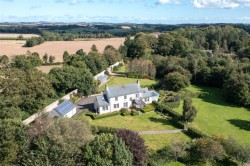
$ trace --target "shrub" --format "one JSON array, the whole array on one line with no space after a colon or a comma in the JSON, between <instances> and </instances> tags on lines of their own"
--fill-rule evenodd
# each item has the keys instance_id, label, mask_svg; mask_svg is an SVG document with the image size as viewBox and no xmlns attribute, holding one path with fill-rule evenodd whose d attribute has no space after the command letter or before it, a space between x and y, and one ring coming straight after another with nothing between
<instances>
[{"instance_id":1,"label":"shrub","mask_svg":"<svg viewBox=\"0 0 250 166\"><path fill-rule=\"evenodd\" d=\"M109 133L113 134L119 129L115 128L102 126L92 126L92 132L98 134L105 133Z\"/></svg>"},{"instance_id":2,"label":"shrub","mask_svg":"<svg viewBox=\"0 0 250 166\"><path fill-rule=\"evenodd\" d=\"M126 112L121 115L124 116L130 116L131 114L131 112L129 111Z\"/></svg>"},{"instance_id":3,"label":"shrub","mask_svg":"<svg viewBox=\"0 0 250 166\"><path fill-rule=\"evenodd\" d=\"M109 113L101 115L96 115L95 113L95 119L94 117L95 120L104 118L108 117L117 116L115 115L120 115L120 112L112 112L114 113Z\"/></svg>"},{"instance_id":4,"label":"shrub","mask_svg":"<svg viewBox=\"0 0 250 166\"><path fill-rule=\"evenodd\" d=\"M153 104L148 104L147 106L140 109L140 111L144 113L148 112L156 110L155 109L155 108Z\"/></svg>"},{"instance_id":5,"label":"shrub","mask_svg":"<svg viewBox=\"0 0 250 166\"><path fill-rule=\"evenodd\" d=\"M139 115L139 112L134 110L132 110L131 113L132 116L136 116Z\"/></svg>"},{"instance_id":6,"label":"shrub","mask_svg":"<svg viewBox=\"0 0 250 166\"><path fill-rule=\"evenodd\" d=\"M147 148L144 143L144 141L138 134L138 133L128 130L118 130L116 133L117 137L122 139L125 143L126 145L133 154L133 165L136 166L142 166L147 164Z\"/></svg>"},{"instance_id":7,"label":"shrub","mask_svg":"<svg viewBox=\"0 0 250 166\"><path fill-rule=\"evenodd\" d=\"M120 113L122 114L128 111L129 110L125 108L121 108L123 109L120 109Z\"/></svg>"},{"instance_id":8,"label":"shrub","mask_svg":"<svg viewBox=\"0 0 250 166\"><path fill-rule=\"evenodd\" d=\"M198 138L196 137L201 138L203 137L204 138L209 136L198 129L194 127L189 126L188 129L188 134L192 137Z\"/></svg>"}]
</instances>

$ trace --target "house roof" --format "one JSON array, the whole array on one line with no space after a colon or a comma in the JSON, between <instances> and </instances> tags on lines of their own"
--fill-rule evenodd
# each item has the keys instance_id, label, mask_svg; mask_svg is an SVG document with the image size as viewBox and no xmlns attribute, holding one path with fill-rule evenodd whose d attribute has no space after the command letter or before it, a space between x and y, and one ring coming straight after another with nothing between
<instances>
[{"instance_id":1,"label":"house roof","mask_svg":"<svg viewBox=\"0 0 250 166\"><path fill-rule=\"evenodd\" d=\"M112 97L110 98L115 97L122 96L132 94L139 93L141 90L140 85L136 83L132 83L130 84L126 84L118 86L107 87L109 88L105 90L105 93L107 93L109 97Z\"/></svg>"},{"instance_id":2,"label":"house roof","mask_svg":"<svg viewBox=\"0 0 250 166\"><path fill-rule=\"evenodd\" d=\"M107 100L107 99L106 95L99 95L101 96L96 96L96 99L99 106L100 107L104 106L108 106L109 104Z\"/></svg>"},{"instance_id":3,"label":"house roof","mask_svg":"<svg viewBox=\"0 0 250 166\"><path fill-rule=\"evenodd\" d=\"M70 112L72 109L76 108L76 107L71 101L67 100L66 100L60 104L55 108L53 109L61 116L63 116Z\"/></svg>"}]
</instances>

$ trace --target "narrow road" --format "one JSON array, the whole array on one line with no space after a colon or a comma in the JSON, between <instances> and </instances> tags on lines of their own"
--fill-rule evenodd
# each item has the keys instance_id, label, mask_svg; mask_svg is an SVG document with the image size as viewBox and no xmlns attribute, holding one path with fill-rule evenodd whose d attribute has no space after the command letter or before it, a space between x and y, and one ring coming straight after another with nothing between
<instances>
[{"instance_id":1,"label":"narrow road","mask_svg":"<svg viewBox=\"0 0 250 166\"><path fill-rule=\"evenodd\" d=\"M146 131L136 132L140 135L153 134L168 134L175 133L186 132L186 130L182 129L178 129L176 130L158 130Z\"/></svg>"}]
</instances>

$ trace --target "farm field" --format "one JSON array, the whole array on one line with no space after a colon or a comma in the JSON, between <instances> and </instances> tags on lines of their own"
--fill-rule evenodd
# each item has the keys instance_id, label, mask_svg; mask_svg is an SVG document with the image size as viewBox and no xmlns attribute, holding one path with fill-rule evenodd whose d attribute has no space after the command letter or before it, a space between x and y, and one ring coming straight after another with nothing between
<instances>
[{"instance_id":1,"label":"farm field","mask_svg":"<svg viewBox=\"0 0 250 166\"><path fill-rule=\"evenodd\" d=\"M44 73L49 73L52 68L60 68L64 65L49 65L47 66L42 66L36 67L36 68Z\"/></svg>"},{"instance_id":2,"label":"farm field","mask_svg":"<svg viewBox=\"0 0 250 166\"><path fill-rule=\"evenodd\" d=\"M25 34L11 33L0 33L0 39L11 38L15 39L20 35L22 35L24 39L30 38L33 37L37 37L40 35L34 34Z\"/></svg>"},{"instance_id":3,"label":"farm field","mask_svg":"<svg viewBox=\"0 0 250 166\"><path fill-rule=\"evenodd\" d=\"M122 128L129 129L133 131L137 131L158 130L170 130L177 129L168 117L164 117L154 112L150 112L148 113L136 116L124 116L118 115L110 117L102 118L104 119L93 120L89 117L88 117L83 114L82 113L79 117L78 115L77 118L83 118L88 121L91 125L96 126L103 126L115 128ZM145 135L141 135L141 136L145 141L146 145L148 146L150 150L158 150L164 147L168 144L170 144L173 140L177 140L176 139L181 141L186 140L190 140L190 138L183 133L176 133L174 134L165 134Z\"/></svg>"},{"instance_id":4,"label":"farm field","mask_svg":"<svg viewBox=\"0 0 250 166\"><path fill-rule=\"evenodd\" d=\"M105 83L109 86L113 86L125 84L132 83L136 83L137 80L139 80L140 84L142 87L146 86L150 86L157 83L158 82L154 80L144 79L138 79L134 78L120 77L114 76L107 82L109 83ZM100 88L100 90L104 90L105 89L105 85L102 85Z\"/></svg>"},{"instance_id":5,"label":"farm field","mask_svg":"<svg viewBox=\"0 0 250 166\"><path fill-rule=\"evenodd\" d=\"M193 104L198 111L197 117L192 124L193 125L198 128L202 131L210 135L216 134L220 134L226 136L232 136L236 139L242 143L250 145L250 109L236 106L229 103L225 101L222 95L222 90L220 89L194 86L190 86L188 89L194 92L202 92L204 95L200 98L193 98ZM182 112L182 106L175 111Z\"/></svg>"},{"instance_id":6,"label":"farm field","mask_svg":"<svg viewBox=\"0 0 250 166\"><path fill-rule=\"evenodd\" d=\"M22 47L25 43L25 41L5 40L0 40L0 55L6 55L10 57L12 57L15 55L25 54L28 51L33 52L37 52L39 53L41 57L46 53L49 55L55 56L55 62L62 62L63 60L63 51L67 51L71 54L75 53L77 50L82 49L86 52L90 51L92 45L95 44L100 53L101 52L102 52L107 45L111 45L117 48L124 43L125 39L126 38L109 38L105 39L95 39L84 41L49 41L33 47Z\"/></svg>"}]
</instances>

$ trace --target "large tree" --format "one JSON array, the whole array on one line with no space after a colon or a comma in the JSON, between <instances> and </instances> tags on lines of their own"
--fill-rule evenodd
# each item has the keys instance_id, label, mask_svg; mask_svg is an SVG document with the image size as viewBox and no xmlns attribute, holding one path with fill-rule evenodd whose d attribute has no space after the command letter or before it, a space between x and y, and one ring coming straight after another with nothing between
<instances>
[{"instance_id":1,"label":"large tree","mask_svg":"<svg viewBox=\"0 0 250 166\"><path fill-rule=\"evenodd\" d=\"M132 165L133 154L132 156L132 154L121 139L114 135L110 134L102 134L98 136L92 141L92 142L85 147L83 152L82 155L82 160L85 165L112 165L127 166Z\"/></svg>"},{"instance_id":2,"label":"large tree","mask_svg":"<svg viewBox=\"0 0 250 166\"><path fill-rule=\"evenodd\" d=\"M239 73L234 73L229 76L229 77L225 82L223 87L225 95L228 101L230 101L239 105L241 105L245 106L250 105L250 76L247 74Z\"/></svg>"},{"instance_id":3,"label":"large tree","mask_svg":"<svg viewBox=\"0 0 250 166\"><path fill-rule=\"evenodd\" d=\"M5 72L5 79L3 79L0 83L0 88L2 91L0 94L4 99L4 101L0 103L0 110L3 111L7 111L9 110L5 108L10 108L9 111L14 110L11 108L19 108L20 110L29 114L35 113L36 112L40 109L45 106L47 100L55 95L54 94L54 90L49 79L46 75L41 72L37 70L32 70L25 71L17 69L11 69Z\"/></svg>"},{"instance_id":4,"label":"large tree","mask_svg":"<svg viewBox=\"0 0 250 166\"><path fill-rule=\"evenodd\" d=\"M186 123L187 124L193 121L196 116L197 112L197 111L193 105L192 104L192 99L190 98L186 98L185 100L184 98L183 111L183 119Z\"/></svg>"},{"instance_id":5,"label":"large tree","mask_svg":"<svg viewBox=\"0 0 250 166\"><path fill-rule=\"evenodd\" d=\"M191 157L192 159L205 162L212 162L216 160L221 160L224 158L225 152L224 148L223 147L220 143L210 138L200 138L196 140L191 147L190 151Z\"/></svg>"},{"instance_id":6,"label":"large tree","mask_svg":"<svg viewBox=\"0 0 250 166\"><path fill-rule=\"evenodd\" d=\"M78 68L71 66L65 66L62 68L53 68L49 73L51 77L53 87L54 87L57 92L66 93L71 91L75 89L77 89L82 93L85 95L89 95L95 92L96 90L95 84L94 83L93 76L88 69L84 68Z\"/></svg>"},{"instance_id":7,"label":"large tree","mask_svg":"<svg viewBox=\"0 0 250 166\"><path fill-rule=\"evenodd\" d=\"M117 137L122 139L124 141L126 145L133 154L133 165L136 166L143 166L147 164L147 148L144 143L144 141L138 134L138 133L128 130L118 130L116 133Z\"/></svg>"},{"instance_id":8,"label":"large tree","mask_svg":"<svg viewBox=\"0 0 250 166\"><path fill-rule=\"evenodd\" d=\"M180 72L173 72L168 74L167 74L164 79L164 80L163 84L164 83L166 88L169 90L178 91L188 86L190 83L189 79L184 75L179 73Z\"/></svg>"}]
</instances>

